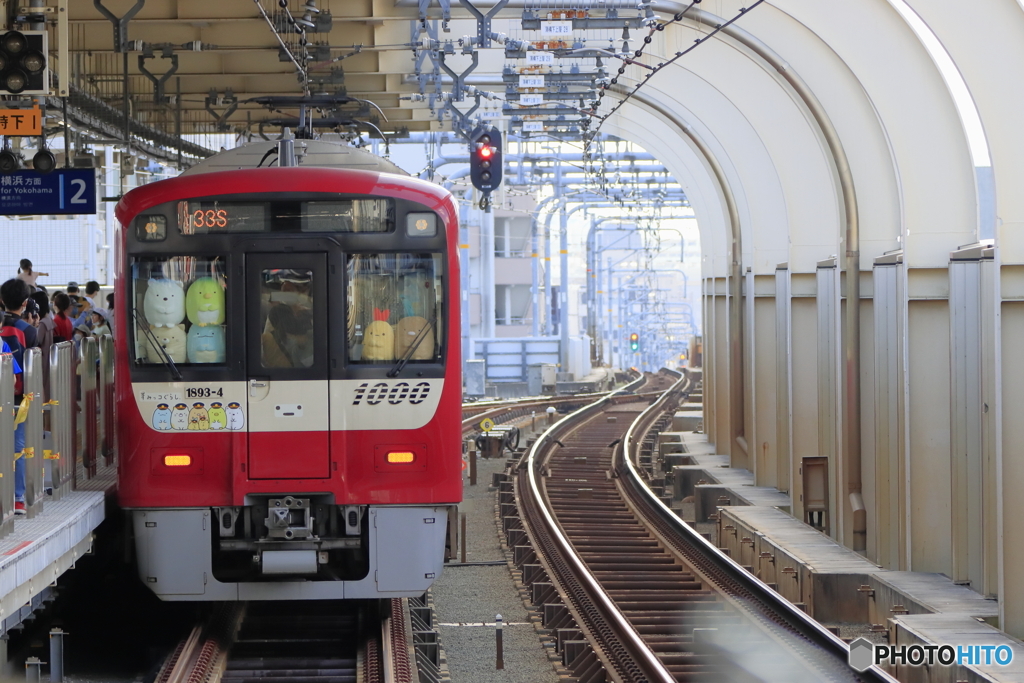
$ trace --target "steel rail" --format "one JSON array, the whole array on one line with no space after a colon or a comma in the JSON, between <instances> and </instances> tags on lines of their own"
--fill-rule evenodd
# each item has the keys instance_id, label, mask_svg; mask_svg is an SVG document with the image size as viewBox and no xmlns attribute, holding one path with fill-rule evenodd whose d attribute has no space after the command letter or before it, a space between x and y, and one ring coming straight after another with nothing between
<instances>
[{"instance_id":1,"label":"steel rail","mask_svg":"<svg viewBox=\"0 0 1024 683\"><path fill-rule=\"evenodd\" d=\"M512 490L523 532L531 543L549 584L553 586L610 679L623 682L674 681L680 676L728 675L727 670L741 676L742 668L724 650L722 658L707 659L717 646L713 641L695 640L681 649L671 631L651 630L672 616L656 605L658 592L681 590L680 599L695 605L706 600L701 595L719 595L718 603L730 606L714 623L728 623L741 616L758 628L746 632L757 642L771 643L787 653L786 659L821 680L895 683L894 679L875 667L859 675L847 664L848 646L749 573L684 523L648 489L633 461L634 456L669 410L693 388L688 376L672 373L678 379L620 432L622 439L608 445L614 449L587 463L580 449L602 432L594 418L616 404L644 402L648 395L612 392L597 402L573 412L545 431L517 467ZM685 573L662 571L665 562L651 556L652 568L630 568L621 579L611 565L625 561L602 558L608 551L594 549L610 538L623 538L623 524L647 530L638 546L658 546L666 562L674 556ZM592 509L608 509L611 527L591 527L585 518ZM634 554L623 555L621 548L611 556L630 557L634 567L646 564ZM651 375L634 383L633 391L649 388ZM603 471L615 484L597 484L593 477ZM594 674L593 666L576 659L585 677ZM570 449L562 460L551 458L561 448ZM591 488L572 489L589 478ZM594 499L575 509L575 499ZM656 591L642 598L636 588Z\"/></svg>"},{"instance_id":2,"label":"steel rail","mask_svg":"<svg viewBox=\"0 0 1024 683\"><path fill-rule=\"evenodd\" d=\"M627 493L627 503L644 523L657 528L658 534L688 563L744 611L778 625L791 634L804 640L846 666L850 647L843 641L721 551L674 512L647 486L637 467L640 448L651 428L666 411L666 407L677 397L683 400L694 389L688 377L684 376L659 399L650 405L630 426L623 440L617 463L613 462L621 486ZM867 683L898 683L895 679L875 665L863 673L849 672Z\"/></svg>"},{"instance_id":3,"label":"steel rail","mask_svg":"<svg viewBox=\"0 0 1024 683\"><path fill-rule=\"evenodd\" d=\"M519 480L515 488L516 498L527 534L552 582L557 584L568 608L581 629L587 632L596 654L608 672L622 681L648 681L652 683L675 683L675 679L655 655L598 582L566 537L546 504L538 479L538 467L541 455L556 444L558 436L574 427L580 420L598 415L614 402L615 397L623 395L621 391L612 391L600 400L568 415L544 432L532 448L519 470ZM643 377L632 384L642 383Z\"/></svg>"},{"instance_id":4,"label":"steel rail","mask_svg":"<svg viewBox=\"0 0 1024 683\"><path fill-rule=\"evenodd\" d=\"M323 603L296 603L296 614L282 614L270 603L234 603L227 605L204 624L197 625L169 656L155 679L156 683L205 683L212 680L278 681L291 680L361 681L365 683L414 683L419 680L407 599L378 600L377 607L363 606L357 610L336 614ZM351 655L339 650L339 643L360 643L360 648ZM288 624L291 630L284 636L273 633L279 624Z\"/></svg>"}]
</instances>

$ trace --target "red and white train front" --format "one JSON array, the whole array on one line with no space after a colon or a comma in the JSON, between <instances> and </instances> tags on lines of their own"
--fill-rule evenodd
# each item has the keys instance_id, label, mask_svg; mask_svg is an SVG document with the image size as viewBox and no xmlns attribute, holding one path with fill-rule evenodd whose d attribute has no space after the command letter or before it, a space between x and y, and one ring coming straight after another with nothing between
<instances>
[{"instance_id":1,"label":"red and white train front","mask_svg":"<svg viewBox=\"0 0 1024 683\"><path fill-rule=\"evenodd\" d=\"M459 314L456 210L450 194L433 184L380 171L301 166L196 172L132 190L116 207L122 228L117 285L117 425L120 505L131 514L140 578L165 600L339 599L412 596L422 593L442 571L450 512L461 499Z\"/></svg>"}]
</instances>

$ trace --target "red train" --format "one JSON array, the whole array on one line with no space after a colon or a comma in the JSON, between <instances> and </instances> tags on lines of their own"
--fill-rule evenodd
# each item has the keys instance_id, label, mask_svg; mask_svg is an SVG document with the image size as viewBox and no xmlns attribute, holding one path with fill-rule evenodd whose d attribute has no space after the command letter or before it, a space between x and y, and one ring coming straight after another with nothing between
<instances>
[{"instance_id":1,"label":"red train","mask_svg":"<svg viewBox=\"0 0 1024 683\"><path fill-rule=\"evenodd\" d=\"M293 167L288 143L256 143L218 154L176 178L145 185L126 194L115 208L120 225L116 295L118 320L116 389L120 504L131 516L140 577L161 599L172 600L334 599L414 596L423 592L442 571L451 511L461 499L461 382L456 207L450 194L438 186L405 176L392 164L360 150L326 142L302 141L304 163Z\"/></svg>"}]
</instances>

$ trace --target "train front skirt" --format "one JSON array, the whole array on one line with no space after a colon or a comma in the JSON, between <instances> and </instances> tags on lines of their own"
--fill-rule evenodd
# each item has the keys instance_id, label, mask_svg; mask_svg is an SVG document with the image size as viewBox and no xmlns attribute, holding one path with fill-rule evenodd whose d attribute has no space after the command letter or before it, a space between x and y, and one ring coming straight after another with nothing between
<instances>
[{"instance_id":1,"label":"train front skirt","mask_svg":"<svg viewBox=\"0 0 1024 683\"><path fill-rule=\"evenodd\" d=\"M162 599L171 601L360 599L410 597L421 595L440 575L443 567L449 517L455 506L369 506L362 511L362 531L353 539L365 544L362 567L356 573L362 577L333 579L317 569L326 552L315 550L304 539L290 539L245 554L259 580L220 581L215 574L214 558L220 534L216 508L131 509L140 579Z\"/></svg>"}]
</instances>

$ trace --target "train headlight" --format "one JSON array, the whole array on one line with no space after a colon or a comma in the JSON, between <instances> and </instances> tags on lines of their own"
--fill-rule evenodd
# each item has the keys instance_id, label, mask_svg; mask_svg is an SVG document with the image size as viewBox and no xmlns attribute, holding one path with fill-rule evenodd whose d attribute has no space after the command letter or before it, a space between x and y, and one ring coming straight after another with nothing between
<instances>
[{"instance_id":1,"label":"train headlight","mask_svg":"<svg viewBox=\"0 0 1024 683\"><path fill-rule=\"evenodd\" d=\"M407 213L406 224L406 235L412 237L433 237L437 235L437 215L433 213L418 213Z\"/></svg>"},{"instance_id":2,"label":"train headlight","mask_svg":"<svg viewBox=\"0 0 1024 683\"><path fill-rule=\"evenodd\" d=\"M401 451L399 452L389 452L387 455L387 459L388 463L396 464L403 463L412 463L415 459L415 453L408 451Z\"/></svg>"},{"instance_id":3,"label":"train headlight","mask_svg":"<svg viewBox=\"0 0 1024 683\"><path fill-rule=\"evenodd\" d=\"M186 467L191 465L192 460L190 455L165 455L163 459L165 466L172 467Z\"/></svg>"}]
</instances>

